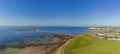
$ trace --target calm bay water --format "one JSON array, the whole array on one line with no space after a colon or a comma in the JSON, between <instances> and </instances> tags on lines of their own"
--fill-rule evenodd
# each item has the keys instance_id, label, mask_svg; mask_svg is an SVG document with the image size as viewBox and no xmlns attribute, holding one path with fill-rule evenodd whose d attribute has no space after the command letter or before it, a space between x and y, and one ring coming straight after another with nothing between
<instances>
[{"instance_id":1,"label":"calm bay water","mask_svg":"<svg viewBox=\"0 0 120 54\"><path fill-rule=\"evenodd\" d=\"M0 27L0 45L11 45L7 43L11 43L14 44L12 43L17 44L13 42L16 41L21 40L25 40L23 39L30 36L33 37L45 36L48 38L43 39L44 43L46 40L46 43L48 39L53 36L53 34L47 33L42 33L45 31L46 32L50 32L60 34L83 34L87 33L87 31L89 27L40 27L36 26L35 28L35 26L25 27L12 27L8 26L10 27L5 26L1 26L3 27ZM31 30L36 29L42 32L32 32L28 31L22 32L14 31L17 29L21 30L19 29L24 30Z\"/></svg>"}]
</instances>

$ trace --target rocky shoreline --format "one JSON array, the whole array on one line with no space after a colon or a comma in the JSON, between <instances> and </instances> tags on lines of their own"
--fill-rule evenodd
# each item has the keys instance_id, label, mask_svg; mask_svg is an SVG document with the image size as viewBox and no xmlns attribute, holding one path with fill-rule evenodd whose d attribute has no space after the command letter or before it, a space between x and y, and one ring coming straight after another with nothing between
<instances>
[{"instance_id":1,"label":"rocky shoreline","mask_svg":"<svg viewBox=\"0 0 120 54\"><path fill-rule=\"evenodd\" d=\"M35 43L27 44L21 43L20 45L14 46L0 46L0 52L4 53L3 54L7 52L11 54L13 53L11 53L12 51L10 50L13 50L14 53L13 54L15 53L16 54L56 54L54 52L67 41L75 36L71 35L59 35L61 34L57 35L59 34L55 34L51 37L53 38L50 38L48 43L43 43L45 44L41 43ZM44 36L40 38L46 38ZM30 37L29 36L29 38L30 38Z\"/></svg>"}]
</instances>

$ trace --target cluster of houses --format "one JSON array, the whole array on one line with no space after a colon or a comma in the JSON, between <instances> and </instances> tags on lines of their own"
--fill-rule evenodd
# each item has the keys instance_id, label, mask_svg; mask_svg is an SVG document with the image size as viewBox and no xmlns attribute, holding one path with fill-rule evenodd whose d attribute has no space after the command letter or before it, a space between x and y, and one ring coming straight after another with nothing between
<instances>
[{"instance_id":1,"label":"cluster of houses","mask_svg":"<svg viewBox=\"0 0 120 54\"><path fill-rule=\"evenodd\" d=\"M100 39L104 39L111 40L120 41L120 28L119 27L115 28L117 27L98 27L100 28L96 27L98 28L90 28L89 31L89 35L93 36Z\"/></svg>"}]
</instances>

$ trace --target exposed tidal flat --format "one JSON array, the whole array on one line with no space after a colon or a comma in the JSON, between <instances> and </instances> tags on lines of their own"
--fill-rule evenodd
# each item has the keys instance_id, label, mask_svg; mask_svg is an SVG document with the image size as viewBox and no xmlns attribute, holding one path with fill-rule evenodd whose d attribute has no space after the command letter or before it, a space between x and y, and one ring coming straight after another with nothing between
<instances>
[{"instance_id":1,"label":"exposed tidal flat","mask_svg":"<svg viewBox=\"0 0 120 54\"><path fill-rule=\"evenodd\" d=\"M0 27L0 54L119 54L120 52L120 40L119 42L120 36L120 28L118 27L97 27L93 28L85 27Z\"/></svg>"},{"instance_id":2,"label":"exposed tidal flat","mask_svg":"<svg viewBox=\"0 0 120 54\"><path fill-rule=\"evenodd\" d=\"M86 27L0 27L0 54L119 54L120 52L120 28L118 27L96 27L92 28Z\"/></svg>"},{"instance_id":3,"label":"exposed tidal flat","mask_svg":"<svg viewBox=\"0 0 120 54\"><path fill-rule=\"evenodd\" d=\"M60 47L70 39L74 37L74 34L81 34L86 33L86 32L88 28L86 27L36 27L32 26L34 27L0 27L0 35L1 33L0 38L0 54L56 54L56 53L59 48Z\"/></svg>"},{"instance_id":4,"label":"exposed tidal flat","mask_svg":"<svg viewBox=\"0 0 120 54\"><path fill-rule=\"evenodd\" d=\"M41 41L36 39L34 40L29 40L30 42L29 44L22 42L18 45L8 46L0 46L1 52L0 50L0 54L56 54L54 52L68 40L73 37L71 36L65 36L61 35L63 36L59 35L54 35L52 38L51 37L47 43L40 43L37 41ZM41 37L39 38L46 38L43 36ZM32 44L33 41L35 42L33 43ZM32 39L34 38L29 38ZM17 43L19 43L18 41Z\"/></svg>"}]
</instances>

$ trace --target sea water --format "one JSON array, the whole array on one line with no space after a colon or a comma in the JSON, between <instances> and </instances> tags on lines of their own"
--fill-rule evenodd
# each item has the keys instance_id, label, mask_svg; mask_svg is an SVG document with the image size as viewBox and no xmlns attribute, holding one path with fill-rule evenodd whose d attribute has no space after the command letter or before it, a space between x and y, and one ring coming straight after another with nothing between
<instances>
[{"instance_id":1,"label":"sea water","mask_svg":"<svg viewBox=\"0 0 120 54\"><path fill-rule=\"evenodd\" d=\"M48 38L43 39L42 42L47 42L49 38L50 38L54 35L50 33L62 34L66 35L71 34L84 34L88 32L86 31L90 28L88 27L72 27L58 26L51 26L47 27L33 26L18 27L16 26L1 26L0 29L0 45L12 45L16 44L15 40L16 41L24 40L24 38L29 37L34 37L45 36ZM15 31L17 30L27 30L25 31ZM35 31L30 31L33 30L37 30L37 32Z\"/></svg>"}]
</instances>

